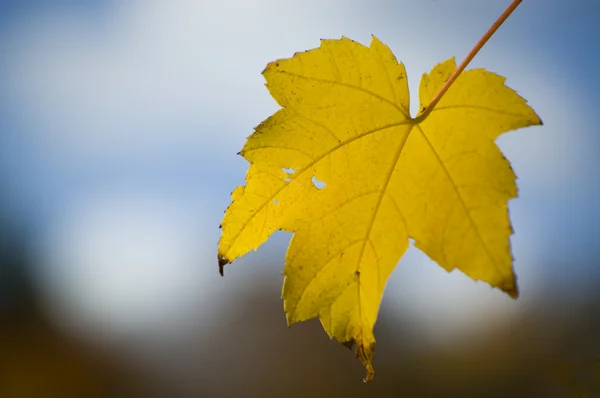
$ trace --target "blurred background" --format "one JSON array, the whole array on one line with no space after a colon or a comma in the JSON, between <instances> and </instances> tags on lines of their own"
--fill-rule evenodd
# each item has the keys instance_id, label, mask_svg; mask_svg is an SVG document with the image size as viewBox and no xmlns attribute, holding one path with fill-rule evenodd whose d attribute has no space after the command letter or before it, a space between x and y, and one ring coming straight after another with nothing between
<instances>
[{"instance_id":1,"label":"blurred background","mask_svg":"<svg viewBox=\"0 0 600 398\"><path fill-rule=\"evenodd\" d=\"M179 397L262 396L600 397L600 171L600 116L597 103L600 87L600 3L596 1L525 0L470 65L508 76L507 84L527 99L546 125L507 133L498 142L519 177L520 197L509 204L513 225L512 249L522 296L516 301L455 271L449 274L413 247L402 259L387 286L377 326L376 379L369 385L360 382L365 370L352 353L326 336L317 320L287 328L280 296L283 262L290 235L278 232L263 247L230 265L224 278L218 275L216 253L220 221L233 189L244 182L247 163L236 155L255 126L278 108L264 86L261 72L268 62L319 46L319 39L347 36L368 46L372 33L388 45L407 69L415 115L420 75L453 55L460 61L511 1L447 0L247 0L149 1L1 0L0 5L0 397Z\"/></svg>"}]
</instances>

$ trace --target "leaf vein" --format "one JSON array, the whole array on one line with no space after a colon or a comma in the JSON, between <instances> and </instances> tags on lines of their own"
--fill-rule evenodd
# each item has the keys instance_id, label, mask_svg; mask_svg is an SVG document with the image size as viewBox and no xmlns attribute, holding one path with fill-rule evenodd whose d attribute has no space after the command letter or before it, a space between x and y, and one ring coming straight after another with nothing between
<instances>
[{"instance_id":1,"label":"leaf vein","mask_svg":"<svg viewBox=\"0 0 600 398\"><path fill-rule=\"evenodd\" d=\"M305 76L298 74L286 71L277 70L276 73L285 74L297 78L336 86L340 86L363 92L379 100L392 106L399 112L409 120L411 119L409 115L401 108L393 102L373 92L363 88L355 86L351 84L342 82L325 79L314 77Z\"/></svg>"},{"instance_id":2,"label":"leaf vein","mask_svg":"<svg viewBox=\"0 0 600 398\"><path fill-rule=\"evenodd\" d=\"M481 234L481 232L478 227L475 223L461 194L459 188L458 190L457 185L449 171L445 166L440 157L438 153L420 125L416 125L418 129L437 160L446 176L449 180L454 191L467 216L469 221L473 226L478 238L480 241L487 255L496 268L498 268L495 257L491 253Z\"/></svg>"},{"instance_id":3,"label":"leaf vein","mask_svg":"<svg viewBox=\"0 0 600 398\"><path fill-rule=\"evenodd\" d=\"M290 182L275 191L271 196L274 197L279 194L282 190L291 185L302 175L313 166L336 150L345 146L357 140L370 135L387 129L409 124L411 124L411 120L404 120L404 121L383 126L362 133L351 138L346 141L342 142L326 151L316 158L313 158L306 166L299 170L290 177ZM235 242L240 235L244 230L251 220L263 210L272 198L271 198L258 207L255 213L251 215L232 239L231 242Z\"/></svg>"},{"instance_id":4,"label":"leaf vein","mask_svg":"<svg viewBox=\"0 0 600 398\"><path fill-rule=\"evenodd\" d=\"M448 106L443 106L434 108L431 113L439 111L448 110L465 109L463 108L470 109L474 109L484 111L492 112L507 116L512 116L521 118L525 115L512 112L508 112L493 108L489 107L474 105L450 105Z\"/></svg>"},{"instance_id":5,"label":"leaf vein","mask_svg":"<svg viewBox=\"0 0 600 398\"><path fill-rule=\"evenodd\" d=\"M290 311L290 318L293 318L298 307L301 302L304 298L305 294L310 286L312 285L317 278L319 274L328 267L337 256L345 251L350 247L355 244L363 241L363 239L357 239L350 242L339 250L329 257L322 267L318 269L316 273L304 287L295 305L293 310Z\"/></svg>"},{"instance_id":6,"label":"leaf vein","mask_svg":"<svg viewBox=\"0 0 600 398\"><path fill-rule=\"evenodd\" d=\"M360 273L359 267L366 245L366 241L370 239L370 235L371 233L384 196L392 176L393 175L398 161L410 134L410 130L409 130L400 144L391 163L391 166L388 171L377 203L374 209L365 237L361 251L358 257L357 269ZM362 311L360 295L360 276L357 284L358 292L358 311L362 318Z\"/></svg>"}]
</instances>

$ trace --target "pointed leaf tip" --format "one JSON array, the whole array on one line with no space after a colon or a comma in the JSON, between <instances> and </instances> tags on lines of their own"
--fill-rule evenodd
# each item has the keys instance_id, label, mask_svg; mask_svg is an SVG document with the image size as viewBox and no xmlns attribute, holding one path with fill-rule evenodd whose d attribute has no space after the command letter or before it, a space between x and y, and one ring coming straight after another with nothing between
<instances>
[{"instance_id":1,"label":"pointed leaf tip","mask_svg":"<svg viewBox=\"0 0 600 398\"><path fill-rule=\"evenodd\" d=\"M220 254L219 253L218 258L219 274L222 276L224 276L224 267L225 265L230 263L230 261L224 256Z\"/></svg>"},{"instance_id":2,"label":"pointed leaf tip","mask_svg":"<svg viewBox=\"0 0 600 398\"><path fill-rule=\"evenodd\" d=\"M362 362L366 369L366 374L363 380L366 383L370 382L374 379L375 373L373 365L375 343L370 343L366 348L363 341L356 344L356 355Z\"/></svg>"},{"instance_id":3,"label":"pointed leaf tip","mask_svg":"<svg viewBox=\"0 0 600 398\"><path fill-rule=\"evenodd\" d=\"M504 289L504 292L509 295L512 299L516 299L515 300L519 298L519 290L517 285L514 285L514 287L509 289Z\"/></svg>"},{"instance_id":4,"label":"pointed leaf tip","mask_svg":"<svg viewBox=\"0 0 600 398\"><path fill-rule=\"evenodd\" d=\"M506 294L510 297L515 300L518 299L520 294L516 275L513 274L513 276L510 280L510 282L507 282L503 284L496 285L496 287L503 291Z\"/></svg>"}]
</instances>

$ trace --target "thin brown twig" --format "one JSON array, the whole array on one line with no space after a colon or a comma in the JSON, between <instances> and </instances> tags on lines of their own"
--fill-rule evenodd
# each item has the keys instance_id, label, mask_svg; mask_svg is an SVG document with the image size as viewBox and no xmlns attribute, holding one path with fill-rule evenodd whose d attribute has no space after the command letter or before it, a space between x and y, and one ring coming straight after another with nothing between
<instances>
[{"instance_id":1,"label":"thin brown twig","mask_svg":"<svg viewBox=\"0 0 600 398\"><path fill-rule=\"evenodd\" d=\"M422 122L432 111L442 97L479 51L522 1L523 0L514 0L511 4L500 16L482 37L477 43L458 67L437 93L435 95L427 107L419 114L414 118L414 122L417 123Z\"/></svg>"}]
</instances>

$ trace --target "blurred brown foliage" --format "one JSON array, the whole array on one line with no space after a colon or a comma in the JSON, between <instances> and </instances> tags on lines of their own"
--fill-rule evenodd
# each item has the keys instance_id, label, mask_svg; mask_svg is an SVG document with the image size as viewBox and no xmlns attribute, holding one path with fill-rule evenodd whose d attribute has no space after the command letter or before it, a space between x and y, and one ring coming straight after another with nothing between
<instances>
[{"instance_id":1,"label":"blurred brown foliage","mask_svg":"<svg viewBox=\"0 0 600 398\"><path fill-rule=\"evenodd\" d=\"M98 346L61 332L46 318L43 305L28 274L31 267L27 258L27 244L11 238L3 240L0 274L0 380L0 397L15 398L40 397L249 397L361 396L464 397L600 397L598 333L600 329L600 293L575 308L563 308L556 303L545 303L540 311L503 325L484 338L445 348L430 347L426 341L419 342L418 331L391 321L385 300L377 327L376 376L374 383L363 384L363 367L344 346L328 339L318 322L314 321L287 328L277 281L268 281L261 285L250 283L245 290L236 292L221 308L219 315L193 339L171 344L155 351L156 367L135 366L135 361L125 361L114 349Z\"/></svg>"},{"instance_id":2,"label":"blurred brown foliage","mask_svg":"<svg viewBox=\"0 0 600 398\"><path fill-rule=\"evenodd\" d=\"M101 353L55 330L45 316L30 276L31 266L26 238L14 231L7 232L4 228L0 245L0 397L12 398L45 397L109 397L113 391L119 391L129 379L127 372Z\"/></svg>"}]
</instances>

